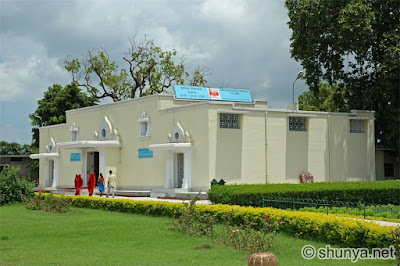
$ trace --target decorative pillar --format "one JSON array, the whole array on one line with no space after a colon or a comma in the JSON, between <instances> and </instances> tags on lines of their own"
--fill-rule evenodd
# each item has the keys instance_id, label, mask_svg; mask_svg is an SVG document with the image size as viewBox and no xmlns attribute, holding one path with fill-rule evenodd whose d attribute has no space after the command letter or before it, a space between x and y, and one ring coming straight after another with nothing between
<instances>
[{"instance_id":1,"label":"decorative pillar","mask_svg":"<svg viewBox=\"0 0 400 266\"><path fill-rule=\"evenodd\" d=\"M81 163L82 161L81 169L81 173L84 185L84 187L87 183L87 150L85 149L81 149Z\"/></svg>"},{"instance_id":2,"label":"decorative pillar","mask_svg":"<svg viewBox=\"0 0 400 266\"><path fill-rule=\"evenodd\" d=\"M53 183L53 187L55 188L59 186L59 167L60 163L59 162L59 158L55 158L54 161L53 179L54 180Z\"/></svg>"},{"instance_id":3,"label":"decorative pillar","mask_svg":"<svg viewBox=\"0 0 400 266\"><path fill-rule=\"evenodd\" d=\"M174 173L173 168L174 170L174 164L173 153L172 151L168 151L167 157L166 168L166 179L164 188L173 188L173 183Z\"/></svg>"}]
</instances>

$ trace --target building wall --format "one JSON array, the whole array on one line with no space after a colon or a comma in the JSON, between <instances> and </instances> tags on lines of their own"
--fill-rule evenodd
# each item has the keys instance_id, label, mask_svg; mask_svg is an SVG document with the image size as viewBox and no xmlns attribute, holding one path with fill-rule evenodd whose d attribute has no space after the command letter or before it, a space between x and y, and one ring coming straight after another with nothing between
<instances>
[{"instance_id":1,"label":"building wall","mask_svg":"<svg viewBox=\"0 0 400 266\"><path fill-rule=\"evenodd\" d=\"M32 164L32 159L27 155L0 155L0 173L3 168L3 167L8 166L19 167L19 176L20 178L24 177L28 179L37 183L39 179L37 174L36 173L32 173L28 167Z\"/></svg>"},{"instance_id":2,"label":"building wall","mask_svg":"<svg viewBox=\"0 0 400 266\"><path fill-rule=\"evenodd\" d=\"M316 182L355 180L375 180L375 163L373 124L373 113L361 112L350 114L315 112L301 112L266 110L266 102L258 102L251 104L177 100L170 96L157 95L116 103L68 111L66 124L40 128L40 152L44 153L51 137L58 143L71 141L71 128L74 123L79 127L79 141L94 140L94 132L99 130L107 115L113 129L117 129L121 148L104 148L76 149L58 148L59 157L55 159L60 165L58 187L73 187L75 174L81 173L84 153L96 151L106 156L106 175L110 169L117 175L117 189L144 190L164 187L167 173L167 160L172 151L160 150L153 150L153 158L138 158L138 149L147 148L151 145L169 143L168 136L179 123L189 135L193 148L192 189L204 191L209 188L211 180L224 179L228 184L237 183L299 183L299 174L309 170L313 175ZM239 113L240 129L220 129L219 120L221 112ZM289 131L289 115L302 114L306 116L307 131ZM365 116L365 133L350 133L350 117ZM140 125L138 121L143 111L150 118L150 137L139 138ZM70 162L70 153L83 153L80 162ZM43 180L45 169L44 165L45 159L40 159L41 186L45 184Z\"/></svg>"},{"instance_id":3,"label":"building wall","mask_svg":"<svg viewBox=\"0 0 400 266\"><path fill-rule=\"evenodd\" d=\"M313 173L315 182L326 182L360 180L375 180L373 119L369 119L363 120L365 124L365 133L350 133L350 116L348 114L313 112L300 112L296 114L305 114L307 131L289 131L289 115L292 113L285 111L268 111L267 126L267 136L268 141L267 152L267 171L268 175L267 180L268 183L298 183L300 174L306 171ZM373 118L373 113L365 112L358 112L357 115L365 116L368 118Z\"/></svg>"}]
</instances>

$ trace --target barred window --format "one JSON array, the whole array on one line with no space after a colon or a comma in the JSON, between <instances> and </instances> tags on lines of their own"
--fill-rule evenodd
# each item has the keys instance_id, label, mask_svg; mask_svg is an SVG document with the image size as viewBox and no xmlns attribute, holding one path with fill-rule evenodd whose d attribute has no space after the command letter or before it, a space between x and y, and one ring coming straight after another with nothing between
<instances>
[{"instance_id":1,"label":"barred window","mask_svg":"<svg viewBox=\"0 0 400 266\"><path fill-rule=\"evenodd\" d=\"M236 114L220 113L220 128L237 129L239 129L239 116L240 115Z\"/></svg>"},{"instance_id":2,"label":"barred window","mask_svg":"<svg viewBox=\"0 0 400 266\"><path fill-rule=\"evenodd\" d=\"M289 117L289 131L307 131L306 126L306 119L303 117Z\"/></svg>"},{"instance_id":3,"label":"barred window","mask_svg":"<svg viewBox=\"0 0 400 266\"><path fill-rule=\"evenodd\" d=\"M353 133L363 133L365 132L364 127L364 120L360 120L350 119L350 132Z\"/></svg>"}]
</instances>

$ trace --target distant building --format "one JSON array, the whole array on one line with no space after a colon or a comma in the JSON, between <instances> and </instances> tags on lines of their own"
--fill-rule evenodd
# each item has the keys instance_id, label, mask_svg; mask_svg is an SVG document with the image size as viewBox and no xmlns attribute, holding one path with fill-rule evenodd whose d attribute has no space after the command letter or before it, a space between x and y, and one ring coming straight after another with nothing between
<instances>
[{"instance_id":1,"label":"distant building","mask_svg":"<svg viewBox=\"0 0 400 266\"><path fill-rule=\"evenodd\" d=\"M392 150L384 148L377 147L376 150L376 156L375 160L376 164L376 179L379 180L396 179L400 179L400 161L396 160L396 158L391 152Z\"/></svg>"},{"instance_id":2,"label":"distant building","mask_svg":"<svg viewBox=\"0 0 400 266\"><path fill-rule=\"evenodd\" d=\"M0 172L1 172L3 168L7 165L15 167L20 167L19 176L21 177L25 177L35 182L37 185L39 181L39 177L37 173L31 173L29 168L27 167L32 163L32 159L28 156L30 155L0 155Z\"/></svg>"},{"instance_id":3,"label":"distant building","mask_svg":"<svg viewBox=\"0 0 400 266\"><path fill-rule=\"evenodd\" d=\"M176 192L207 191L213 179L223 179L227 184L238 183L246 184L263 183L299 183L299 175L308 170L312 173L316 182L324 182L358 180L370 181L375 179L374 111L353 111L346 113L312 112L295 110L277 110L267 109L267 101L254 100L242 90L212 89L202 88L190 87L180 87L175 95L155 95L114 103L66 111L66 123L40 128L40 154L31 155L31 158L40 159L40 186L45 187L64 188L73 186L75 174L81 174L86 184L89 173L108 175L108 171L112 170L117 175L117 188L128 190L149 190L155 192Z\"/></svg>"}]
</instances>

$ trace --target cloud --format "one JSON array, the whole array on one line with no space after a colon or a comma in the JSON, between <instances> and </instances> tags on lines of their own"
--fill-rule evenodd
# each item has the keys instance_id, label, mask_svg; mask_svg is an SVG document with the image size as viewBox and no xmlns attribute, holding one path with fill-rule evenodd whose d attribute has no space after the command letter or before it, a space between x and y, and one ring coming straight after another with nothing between
<instances>
[{"instance_id":1,"label":"cloud","mask_svg":"<svg viewBox=\"0 0 400 266\"><path fill-rule=\"evenodd\" d=\"M42 97L44 91L55 82L66 86L71 80L70 74L64 69L63 61L66 57L79 58L85 55L88 49L97 50L103 48L108 51L110 57L122 67L127 67L122 58L129 47L129 38L137 35L139 39L146 35L165 50L176 49L179 56L184 56L188 69L192 70L197 66L207 66L212 74L206 78L211 86L250 89L254 98L267 99L271 108L285 108L292 100L292 83L301 67L290 56L289 49L291 33L287 25L288 17L283 1L246 0L144 1L102 0L62 1L34 0L36 1L0 1L0 101L27 104L34 110L38 99ZM296 82L296 94L306 88L303 82ZM26 117L27 113L17 112L7 114L17 117Z\"/></svg>"}]
</instances>

